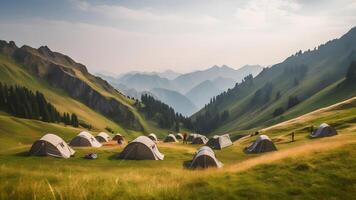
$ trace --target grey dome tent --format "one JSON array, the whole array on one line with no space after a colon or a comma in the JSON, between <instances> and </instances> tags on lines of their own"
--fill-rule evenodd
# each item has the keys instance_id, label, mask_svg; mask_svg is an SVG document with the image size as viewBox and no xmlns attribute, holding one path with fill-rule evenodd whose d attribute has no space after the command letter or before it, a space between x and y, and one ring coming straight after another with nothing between
<instances>
[{"instance_id":1,"label":"grey dome tent","mask_svg":"<svg viewBox=\"0 0 356 200\"><path fill-rule=\"evenodd\" d=\"M194 138L196 138L199 134L192 133L190 134L189 135L187 139L187 141L192 142Z\"/></svg>"},{"instance_id":2,"label":"grey dome tent","mask_svg":"<svg viewBox=\"0 0 356 200\"><path fill-rule=\"evenodd\" d=\"M75 151L70 147L68 145L63 139L58 136L50 133L43 136L43 137L38 140L34 142L29 152L30 155L43 156L50 156L64 158L68 158L74 155Z\"/></svg>"},{"instance_id":3,"label":"grey dome tent","mask_svg":"<svg viewBox=\"0 0 356 200\"><path fill-rule=\"evenodd\" d=\"M183 135L181 133L177 133L175 137L176 137L177 140L183 140Z\"/></svg>"},{"instance_id":4,"label":"grey dome tent","mask_svg":"<svg viewBox=\"0 0 356 200\"><path fill-rule=\"evenodd\" d=\"M220 149L220 150L224 148L233 144L228 134L225 134L220 136L216 135L214 137L210 138L207 144L207 146L208 146L214 149Z\"/></svg>"},{"instance_id":5,"label":"grey dome tent","mask_svg":"<svg viewBox=\"0 0 356 200\"><path fill-rule=\"evenodd\" d=\"M169 142L178 142L178 141L174 135L172 134L170 134L167 136L166 137L164 140L164 142L168 143Z\"/></svg>"},{"instance_id":6,"label":"grey dome tent","mask_svg":"<svg viewBox=\"0 0 356 200\"><path fill-rule=\"evenodd\" d=\"M192 144L206 144L208 142L208 138L207 137L202 135L199 135L192 140Z\"/></svg>"},{"instance_id":7,"label":"grey dome tent","mask_svg":"<svg viewBox=\"0 0 356 200\"><path fill-rule=\"evenodd\" d=\"M311 133L310 136L312 138L327 137L337 135L337 133L336 129L325 123L324 123L322 124L321 124L319 128Z\"/></svg>"},{"instance_id":8,"label":"grey dome tent","mask_svg":"<svg viewBox=\"0 0 356 200\"><path fill-rule=\"evenodd\" d=\"M153 133L150 133L148 136L152 141L157 142L158 142L157 136Z\"/></svg>"},{"instance_id":9,"label":"grey dome tent","mask_svg":"<svg viewBox=\"0 0 356 200\"><path fill-rule=\"evenodd\" d=\"M223 164L219 161L217 159L214 152L213 151L210 147L204 146L197 151L194 157L190 167L193 168L204 168L215 167L219 168L223 166Z\"/></svg>"},{"instance_id":10,"label":"grey dome tent","mask_svg":"<svg viewBox=\"0 0 356 200\"><path fill-rule=\"evenodd\" d=\"M115 134L112 140L117 141L122 140L120 141L125 141L124 137L119 133L118 133L116 134Z\"/></svg>"},{"instance_id":11,"label":"grey dome tent","mask_svg":"<svg viewBox=\"0 0 356 200\"><path fill-rule=\"evenodd\" d=\"M107 142L111 140L111 138L108 134L104 132L100 132L97 136L94 137L96 138L98 142L102 143Z\"/></svg>"},{"instance_id":12,"label":"grey dome tent","mask_svg":"<svg viewBox=\"0 0 356 200\"><path fill-rule=\"evenodd\" d=\"M123 159L136 160L162 160L164 159L164 155L160 153L158 149L156 144L149 138L146 136L139 136L134 140L129 143L119 155L119 158Z\"/></svg>"},{"instance_id":13,"label":"grey dome tent","mask_svg":"<svg viewBox=\"0 0 356 200\"><path fill-rule=\"evenodd\" d=\"M69 145L72 146L82 146L95 147L99 147L103 146L89 133L84 131L80 133L77 136L72 139Z\"/></svg>"},{"instance_id":14,"label":"grey dome tent","mask_svg":"<svg viewBox=\"0 0 356 200\"><path fill-rule=\"evenodd\" d=\"M267 135L259 135L255 141L248 147L246 148L246 152L249 153L261 153L265 152L276 151L277 149L273 142L271 140Z\"/></svg>"}]
</instances>

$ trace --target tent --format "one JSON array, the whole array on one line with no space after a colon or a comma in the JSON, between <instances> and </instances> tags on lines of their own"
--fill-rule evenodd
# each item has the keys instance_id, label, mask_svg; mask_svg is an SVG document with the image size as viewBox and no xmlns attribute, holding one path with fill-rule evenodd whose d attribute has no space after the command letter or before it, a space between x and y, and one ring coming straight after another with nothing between
<instances>
[{"instance_id":1,"label":"tent","mask_svg":"<svg viewBox=\"0 0 356 200\"><path fill-rule=\"evenodd\" d=\"M213 151L210 147L204 146L197 151L194 157L190 167L193 168L204 168L215 167L219 168L223 166L223 164L219 161L217 159L214 152Z\"/></svg>"},{"instance_id":2,"label":"tent","mask_svg":"<svg viewBox=\"0 0 356 200\"><path fill-rule=\"evenodd\" d=\"M111 140L111 138L108 134L104 132L100 132L97 136L94 137L96 138L98 142L102 143L107 142L110 140Z\"/></svg>"},{"instance_id":3,"label":"tent","mask_svg":"<svg viewBox=\"0 0 356 200\"><path fill-rule=\"evenodd\" d=\"M202 135L199 135L192 140L192 144L206 144L208 142L208 138L207 137Z\"/></svg>"},{"instance_id":4,"label":"tent","mask_svg":"<svg viewBox=\"0 0 356 200\"><path fill-rule=\"evenodd\" d=\"M125 140L123 136L119 133L118 133L114 135L113 140L118 141L120 140L123 141Z\"/></svg>"},{"instance_id":5,"label":"tent","mask_svg":"<svg viewBox=\"0 0 356 200\"><path fill-rule=\"evenodd\" d=\"M321 124L319 128L311 133L310 136L312 138L327 137L337 135L337 133L336 129L325 123L324 123L322 124Z\"/></svg>"},{"instance_id":6,"label":"tent","mask_svg":"<svg viewBox=\"0 0 356 200\"><path fill-rule=\"evenodd\" d=\"M187 139L187 141L192 142L194 138L198 136L199 134L192 133L190 134L189 135Z\"/></svg>"},{"instance_id":7,"label":"tent","mask_svg":"<svg viewBox=\"0 0 356 200\"><path fill-rule=\"evenodd\" d=\"M229 134L225 134L220 136L216 135L212 138L210 138L207 144L207 146L208 146L214 149L220 149L220 150L224 148L233 144L229 136Z\"/></svg>"},{"instance_id":8,"label":"tent","mask_svg":"<svg viewBox=\"0 0 356 200\"><path fill-rule=\"evenodd\" d=\"M177 133L175 137L176 137L177 140L183 140L183 135L181 133Z\"/></svg>"},{"instance_id":9,"label":"tent","mask_svg":"<svg viewBox=\"0 0 356 200\"><path fill-rule=\"evenodd\" d=\"M80 133L77 136L72 139L69 145L72 146L84 146L95 147L99 147L103 146L89 133L84 131Z\"/></svg>"},{"instance_id":10,"label":"tent","mask_svg":"<svg viewBox=\"0 0 356 200\"><path fill-rule=\"evenodd\" d=\"M160 153L157 147L157 146L151 139L146 136L140 136L136 138L136 139L129 143L119 155L119 158L123 159L136 160L162 160L164 159L164 155Z\"/></svg>"},{"instance_id":11,"label":"tent","mask_svg":"<svg viewBox=\"0 0 356 200\"><path fill-rule=\"evenodd\" d=\"M178 142L178 141L174 135L172 134L170 134L167 136L166 137L164 140L164 142Z\"/></svg>"},{"instance_id":12,"label":"tent","mask_svg":"<svg viewBox=\"0 0 356 200\"><path fill-rule=\"evenodd\" d=\"M123 144L125 141L124 137L119 133L115 134L115 136L113 138L114 141L117 141L118 144Z\"/></svg>"},{"instance_id":13,"label":"tent","mask_svg":"<svg viewBox=\"0 0 356 200\"><path fill-rule=\"evenodd\" d=\"M38 140L34 142L29 152L30 155L47 156L45 155L56 157L64 158L68 158L74 155L75 151L70 147L68 145L63 139L58 136L50 133L43 136L43 137Z\"/></svg>"},{"instance_id":14,"label":"tent","mask_svg":"<svg viewBox=\"0 0 356 200\"><path fill-rule=\"evenodd\" d=\"M148 136L152 141L157 142L158 141L157 137L154 133L150 133Z\"/></svg>"},{"instance_id":15,"label":"tent","mask_svg":"<svg viewBox=\"0 0 356 200\"><path fill-rule=\"evenodd\" d=\"M260 153L272 151L276 151L277 149L273 142L271 140L267 135L259 135L255 141L248 147L246 148L246 152L249 153Z\"/></svg>"}]
</instances>

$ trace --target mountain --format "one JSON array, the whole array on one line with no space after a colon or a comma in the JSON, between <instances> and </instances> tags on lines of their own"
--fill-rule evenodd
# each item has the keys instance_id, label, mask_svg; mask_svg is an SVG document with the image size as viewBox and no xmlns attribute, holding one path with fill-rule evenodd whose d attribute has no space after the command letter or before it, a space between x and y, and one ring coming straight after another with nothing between
<instances>
[{"instance_id":1,"label":"mountain","mask_svg":"<svg viewBox=\"0 0 356 200\"><path fill-rule=\"evenodd\" d=\"M148 92L154 94L150 96L152 96L161 101L169 105L174 108L174 110L180 113L185 116L189 116L198 110L196 106L185 96L175 91L159 88L154 88Z\"/></svg>"},{"instance_id":2,"label":"mountain","mask_svg":"<svg viewBox=\"0 0 356 200\"><path fill-rule=\"evenodd\" d=\"M134 101L124 96L104 80L89 73L85 66L76 62L68 56L50 50L47 46L43 46L37 49L27 46L17 47L14 42L0 41L0 82L12 86L24 86L33 92L38 91L44 94L45 98L61 113L65 112L77 114L80 124L85 124L96 130L103 130L108 127L114 130L124 133L128 133L140 131L147 132L158 130L152 123L147 123L144 116L136 109Z\"/></svg>"},{"instance_id":3,"label":"mountain","mask_svg":"<svg viewBox=\"0 0 356 200\"><path fill-rule=\"evenodd\" d=\"M193 88L188 92L185 95L199 108L200 108L204 107L205 103L206 105L212 97L222 92L223 91L216 88L212 81L208 80L207 80L205 81L204 81Z\"/></svg>"},{"instance_id":4,"label":"mountain","mask_svg":"<svg viewBox=\"0 0 356 200\"><path fill-rule=\"evenodd\" d=\"M180 73L178 73L172 70L166 70L162 72L153 72L153 74L155 74L163 78L168 78L166 79L172 80L176 78L182 74Z\"/></svg>"},{"instance_id":5,"label":"mountain","mask_svg":"<svg viewBox=\"0 0 356 200\"><path fill-rule=\"evenodd\" d=\"M178 91L182 93L186 93L194 87L203 82L207 80L211 80L220 90L225 90L230 87L234 86L235 82L241 81L243 78L249 74L256 75L262 70L262 67L258 65L246 65L236 70L225 65L221 66L214 66L208 69L189 73L180 75L174 71L168 70L160 73L154 72L130 72L122 75L117 78L105 75L99 74L98 75L111 83L116 84L116 85L120 83L133 88L138 91L147 91L154 88L160 88ZM174 79L172 78L175 76L179 76Z\"/></svg>"},{"instance_id":6,"label":"mountain","mask_svg":"<svg viewBox=\"0 0 356 200\"><path fill-rule=\"evenodd\" d=\"M269 68L265 68L259 75L253 78L252 76L247 77L240 83L233 88L217 96L214 102L201 110L192 117L193 121L198 122L197 129L205 133L236 132L243 130L256 129L270 125L299 116L317 109L323 107L336 103L356 95L356 84L345 81L345 75L352 61L356 60L356 28L353 29L339 39L332 40L318 47L313 50L301 51L289 57L281 63L276 64ZM214 117L221 117L225 112L225 119L214 124L212 122Z\"/></svg>"},{"instance_id":7,"label":"mountain","mask_svg":"<svg viewBox=\"0 0 356 200\"><path fill-rule=\"evenodd\" d=\"M197 108L202 108L208 103L209 103L210 99L217 95L221 93L221 92L233 87L236 83L236 81L230 78L228 78L218 77L211 81L210 80L206 80L194 87L189 91L185 94L190 100L192 102L196 105ZM199 110L194 110L193 114L194 113Z\"/></svg>"},{"instance_id":8,"label":"mountain","mask_svg":"<svg viewBox=\"0 0 356 200\"><path fill-rule=\"evenodd\" d=\"M188 113L193 113L209 102L212 97L234 86L237 82L242 80L246 76L250 74L254 76L258 74L262 69L262 67L258 65L246 65L236 70L225 65L221 66L214 66L206 70L198 71L181 75L173 80L168 79L179 74L169 70L161 73L153 72L130 72L116 78L108 75L99 74L97 75L106 80L117 89L127 96L139 99L141 95L149 93L158 99L167 103L174 108L176 108L178 112L181 111L185 114ZM167 94L171 94L175 96L168 98L173 100L177 95L181 98L185 98L184 103L188 103L184 107L181 102L171 100L167 102ZM165 94L161 100L160 96L151 91L153 89L159 89L166 89L159 92ZM197 107L191 111L187 111L187 108L194 108ZM183 97L182 94L189 94L189 96ZM192 101L194 106L192 107Z\"/></svg>"},{"instance_id":9,"label":"mountain","mask_svg":"<svg viewBox=\"0 0 356 200\"><path fill-rule=\"evenodd\" d=\"M214 79L213 78L212 82L214 86L220 90L224 91L230 88L233 88L237 82L237 81L233 80L235 79L222 77L218 77Z\"/></svg>"},{"instance_id":10,"label":"mountain","mask_svg":"<svg viewBox=\"0 0 356 200\"><path fill-rule=\"evenodd\" d=\"M242 80L247 75L251 74L254 76L258 74L262 69L262 67L258 65L248 65L244 66L239 69L236 70L225 65L224 65L220 67L215 65L215 66L205 70L197 71L181 75L175 79L174 80L175 85L177 85L182 93L185 93L204 81L209 80L213 81L215 79L220 77L223 78L228 78L233 80L237 82Z\"/></svg>"},{"instance_id":11,"label":"mountain","mask_svg":"<svg viewBox=\"0 0 356 200\"><path fill-rule=\"evenodd\" d=\"M161 88L165 89L174 90L176 89L169 79L165 78L161 78L160 76L156 75L143 74L139 73L134 73L136 74L127 74L123 76L115 82L120 83L135 89L136 90L141 92L144 91L148 91L152 89L153 88Z\"/></svg>"},{"instance_id":12,"label":"mountain","mask_svg":"<svg viewBox=\"0 0 356 200\"><path fill-rule=\"evenodd\" d=\"M132 71L115 76L117 80L125 76L128 76L136 74L147 75L156 75L162 78L166 78L167 79L172 80L181 75L181 73L176 72L172 70L166 70L162 72L148 72ZM97 73L100 75L107 76L110 74L106 72L104 73Z\"/></svg>"}]
</instances>

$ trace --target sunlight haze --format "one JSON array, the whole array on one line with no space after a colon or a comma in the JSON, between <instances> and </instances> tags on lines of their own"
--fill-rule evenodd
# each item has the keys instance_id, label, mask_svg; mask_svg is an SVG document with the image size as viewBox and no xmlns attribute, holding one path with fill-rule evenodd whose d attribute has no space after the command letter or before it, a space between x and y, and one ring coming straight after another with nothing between
<instances>
[{"instance_id":1,"label":"sunlight haze","mask_svg":"<svg viewBox=\"0 0 356 200\"><path fill-rule=\"evenodd\" d=\"M124 1L87 1L81 0L51 1L37 0L31 2L25 1L18 5L15 1L1 2L0 11L0 38L7 40L14 40L17 45L27 44L36 47L46 45L53 50L70 55L76 60L86 65L93 72L111 72L117 74L133 70L142 71L163 71L169 69L180 72L187 72L225 64L234 68L238 68L246 64L259 64L263 66L272 65L282 61L287 57L300 50L312 49L316 46L326 42L331 38L338 38L345 32L352 28L356 21L356 2L351 0L320 0L316 1L296 0L270 0L224 1L205 0L189 1Z\"/></svg>"}]
</instances>

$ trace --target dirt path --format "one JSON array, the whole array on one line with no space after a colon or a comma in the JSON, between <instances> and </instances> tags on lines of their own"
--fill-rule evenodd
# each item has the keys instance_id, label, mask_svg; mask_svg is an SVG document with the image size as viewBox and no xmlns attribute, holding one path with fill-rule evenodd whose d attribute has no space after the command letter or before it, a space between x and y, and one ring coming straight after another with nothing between
<instances>
[{"instance_id":1,"label":"dirt path","mask_svg":"<svg viewBox=\"0 0 356 200\"><path fill-rule=\"evenodd\" d=\"M338 135L333 137L317 139L309 143L290 148L277 151L272 153L268 153L264 155L259 157L253 158L225 167L224 171L235 172L243 171L251 168L261 164L266 164L270 163L286 158L292 158L310 155L314 153L323 151L327 151L349 144L356 143L356 137L353 135L347 134L349 135Z\"/></svg>"}]
</instances>

